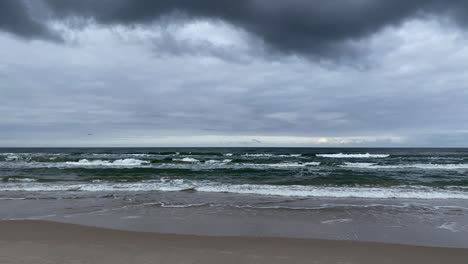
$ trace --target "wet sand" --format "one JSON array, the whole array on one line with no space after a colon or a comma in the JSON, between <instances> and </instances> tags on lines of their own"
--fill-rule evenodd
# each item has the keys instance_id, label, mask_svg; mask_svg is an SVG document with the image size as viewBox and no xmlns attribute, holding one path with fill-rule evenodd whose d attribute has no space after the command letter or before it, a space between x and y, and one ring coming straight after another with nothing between
<instances>
[{"instance_id":1,"label":"wet sand","mask_svg":"<svg viewBox=\"0 0 468 264\"><path fill-rule=\"evenodd\" d=\"M0 263L32 263L36 264L49 263L99 263L103 264L136 263L297 263L466 263L468 256L468 249L442 248L414 246L366 242L338 241L305 239L250 237L217 237L182 235L175 235L114 230L60 223L33 220L19 220L17 221L0 221Z\"/></svg>"}]
</instances>

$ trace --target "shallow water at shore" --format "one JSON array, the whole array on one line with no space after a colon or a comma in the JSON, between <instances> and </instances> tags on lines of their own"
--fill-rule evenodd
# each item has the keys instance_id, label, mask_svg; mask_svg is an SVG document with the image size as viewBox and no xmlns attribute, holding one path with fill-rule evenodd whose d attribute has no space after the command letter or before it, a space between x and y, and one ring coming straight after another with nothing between
<instances>
[{"instance_id":1,"label":"shallow water at shore","mask_svg":"<svg viewBox=\"0 0 468 264\"><path fill-rule=\"evenodd\" d=\"M468 248L468 209L463 200L436 200L335 198L288 198L277 196L228 194L193 192L104 192L100 193L72 192L66 195L54 192L40 193L10 193L7 199L3 193L0 199L0 220L30 219L35 220L46 220L135 231L218 236L261 236L386 242L418 245Z\"/></svg>"}]
</instances>

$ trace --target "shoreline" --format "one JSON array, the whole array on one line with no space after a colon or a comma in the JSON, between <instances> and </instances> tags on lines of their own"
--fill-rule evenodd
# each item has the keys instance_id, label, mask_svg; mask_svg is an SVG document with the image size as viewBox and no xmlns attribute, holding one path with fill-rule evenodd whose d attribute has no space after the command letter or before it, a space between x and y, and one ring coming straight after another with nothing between
<instances>
[{"instance_id":1,"label":"shoreline","mask_svg":"<svg viewBox=\"0 0 468 264\"><path fill-rule=\"evenodd\" d=\"M273 237L288 238L336 240L347 240L455 248L468 248L468 215L464 204L457 201L440 200L422 201L394 199L390 200L336 199L286 199L278 197L190 192L149 192L95 193L71 191L67 192L23 192L3 194L3 197L26 197L27 199L0 200L0 220L41 220L131 231L207 236Z\"/></svg>"},{"instance_id":2,"label":"shoreline","mask_svg":"<svg viewBox=\"0 0 468 264\"><path fill-rule=\"evenodd\" d=\"M206 236L167 234L128 231L35 220L13 220L9 221L0 221L0 263L22 263L144 263L226 263L413 263L465 263L468 256L468 249L416 246L370 242L344 241L290 238Z\"/></svg>"}]
</instances>

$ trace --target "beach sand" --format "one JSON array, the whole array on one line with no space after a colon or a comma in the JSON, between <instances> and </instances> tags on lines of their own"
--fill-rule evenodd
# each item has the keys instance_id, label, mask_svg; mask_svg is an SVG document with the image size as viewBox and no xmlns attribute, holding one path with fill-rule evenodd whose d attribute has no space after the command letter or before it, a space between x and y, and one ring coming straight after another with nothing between
<instances>
[{"instance_id":1,"label":"beach sand","mask_svg":"<svg viewBox=\"0 0 468 264\"><path fill-rule=\"evenodd\" d=\"M20 220L18 221L0 221L0 263L4 264L15 263L32 263L36 264L65 263L99 263L103 264L134 263L297 263L422 263L426 264L435 263L467 263L468 257L468 249L438 248L365 242L335 241L304 239L252 237L215 237L150 233L123 231L43 221Z\"/></svg>"}]
</instances>

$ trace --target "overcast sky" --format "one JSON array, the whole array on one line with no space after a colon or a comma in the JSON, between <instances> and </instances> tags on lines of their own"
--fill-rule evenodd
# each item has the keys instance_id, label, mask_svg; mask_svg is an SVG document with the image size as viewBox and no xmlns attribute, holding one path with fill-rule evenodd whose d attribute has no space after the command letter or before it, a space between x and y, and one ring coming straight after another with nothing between
<instances>
[{"instance_id":1,"label":"overcast sky","mask_svg":"<svg viewBox=\"0 0 468 264\"><path fill-rule=\"evenodd\" d=\"M293 146L439 146L468 147L468 11L468 1L462 0L274 0L196 0L139 0L0 0L0 146Z\"/></svg>"}]
</instances>

